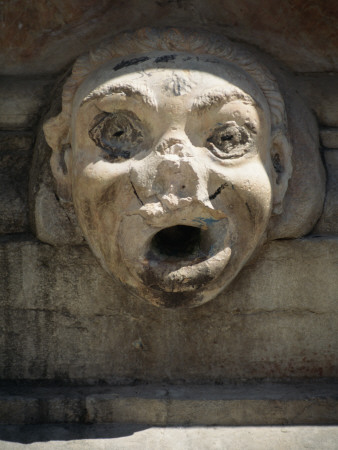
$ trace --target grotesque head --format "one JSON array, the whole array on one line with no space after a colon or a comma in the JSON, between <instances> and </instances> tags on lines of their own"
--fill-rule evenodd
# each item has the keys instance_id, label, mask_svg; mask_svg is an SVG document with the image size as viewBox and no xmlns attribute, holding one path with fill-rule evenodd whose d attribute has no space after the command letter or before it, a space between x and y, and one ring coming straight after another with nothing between
<instances>
[{"instance_id":1,"label":"grotesque head","mask_svg":"<svg viewBox=\"0 0 338 450\"><path fill-rule=\"evenodd\" d=\"M196 306L210 300L232 281L266 238L266 232L271 217L281 213L283 200L292 170L290 145L283 99L271 74L251 56L227 41L214 36L169 30L143 30L137 33L119 36L111 43L81 58L76 62L71 76L64 87L62 113L45 123L44 129L47 141L53 150L51 164L60 197L73 203L78 221L86 240L103 267L139 296L156 305L165 307Z\"/></svg>"}]
</instances>

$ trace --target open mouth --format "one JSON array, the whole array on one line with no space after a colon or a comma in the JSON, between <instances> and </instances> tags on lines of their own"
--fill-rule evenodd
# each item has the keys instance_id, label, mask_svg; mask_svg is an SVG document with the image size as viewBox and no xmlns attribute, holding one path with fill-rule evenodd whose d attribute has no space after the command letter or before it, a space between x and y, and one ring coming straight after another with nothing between
<instances>
[{"instance_id":1,"label":"open mouth","mask_svg":"<svg viewBox=\"0 0 338 450\"><path fill-rule=\"evenodd\" d=\"M150 244L150 252L155 259L171 261L172 262L183 259L194 259L203 256L202 245L202 230L196 227L181 225L178 225L167 228L165 228L158 232L153 238Z\"/></svg>"},{"instance_id":2,"label":"open mouth","mask_svg":"<svg viewBox=\"0 0 338 450\"><path fill-rule=\"evenodd\" d=\"M193 291L201 287L212 280L217 278L228 262L231 252L230 248L215 248L213 240L208 229L204 230L198 227L179 224L174 226L162 229L154 235L149 244L148 250L142 264L143 268L140 276L148 286L156 291L175 292L182 292Z\"/></svg>"},{"instance_id":3,"label":"open mouth","mask_svg":"<svg viewBox=\"0 0 338 450\"><path fill-rule=\"evenodd\" d=\"M169 307L194 306L206 301L206 286L211 296L218 288L218 279L228 265L231 257L231 245L232 225L225 214L217 211L212 214L201 207L198 203L193 210L187 208L175 210L170 215L156 214L157 209L151 208L155 213L151 216L147 210L141 210L142 214L129 214L121 227L122 236L126 236L120 241L130 243L120 248L127 266L133 276L133 282L136 289L142 292L141 296L148 299L155 305ZM133 228L133 236L128 234Z\"/></svg>"}]
</instances>

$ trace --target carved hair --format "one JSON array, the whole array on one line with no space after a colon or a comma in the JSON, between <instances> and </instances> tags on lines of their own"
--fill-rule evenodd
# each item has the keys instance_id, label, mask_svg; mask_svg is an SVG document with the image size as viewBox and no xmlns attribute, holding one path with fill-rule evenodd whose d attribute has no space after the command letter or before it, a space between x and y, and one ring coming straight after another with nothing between
<instances>
[{"instance_id":1,"label":"carved hair","mask_svg":"<svg viewBox=\"0 0 338 450\"><path fill-rule=\"evenodd\" d=\"M117 35L109 44L105 44L94 50L78 58L73 67L72 73L64 85L62 97L62 112L56 117L49 120L45 132L47 142L54 150L59 151L69 143L69 128L73 98L79 86L89 74L111 59L124 57L133 54L140 55L154 51L186 52L201 55L211 55L225 60L241 68L253 78L264 94L270 109L273 134L286 134L287 124L284 102L275 79L267 69L259 64L252 55L234 43L220 36L200 31L180 30L171 28L167 29L153 29L145 28L134 32L130 32Z\"/></svg>"}]
</instances>

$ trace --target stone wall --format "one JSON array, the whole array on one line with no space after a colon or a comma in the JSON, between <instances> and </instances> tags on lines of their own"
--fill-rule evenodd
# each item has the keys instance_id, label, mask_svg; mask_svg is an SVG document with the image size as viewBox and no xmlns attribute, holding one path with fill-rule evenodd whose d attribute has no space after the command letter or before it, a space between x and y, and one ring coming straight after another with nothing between
<instances>
[{"instance_id":1,"label":"stone wall","mask_svg":"<svg viewBox=\"0 0 338 450\"><path fill-rule=\"evenodd\" d=\"M4 41L1 46L0 117L0 301L2 309L0 343L0 379L46 379L90 381L130 382L134 380L185 382L222 382L227 379L307 377L337 377L338 274L338 45L336 30L338 7L332 2L282 1L277 8L269 2L243 0L236 2L215 0L208 2L194 0L160 1L131 2L86 0L82 1L62 1L52 5L47 2L6 2L3 6ZM244 270L230 288L208 304L195 309L172 311L161 310L134 299L127 291L104 272L85 245L54 247L40 242L33 234L28 191L34 144L39 122L48 110L57 81L68 69L75 57L116 32L146 26L182 26L187 25L219 32L235 40L243 41L274 57L278 63L294 73L295 86L309 108L315 113L320 129L321 151L327 174L327 193L322 215L311 234L302 239L275 241L264 247L256 260Z\"/></svg>"}]
</instances>

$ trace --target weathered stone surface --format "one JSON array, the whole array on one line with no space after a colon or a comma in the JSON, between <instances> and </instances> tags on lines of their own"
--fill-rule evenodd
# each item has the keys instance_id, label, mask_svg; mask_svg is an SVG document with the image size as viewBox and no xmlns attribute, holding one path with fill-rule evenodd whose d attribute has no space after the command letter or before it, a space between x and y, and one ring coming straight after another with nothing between
<instances>
[{"instance_id":1,"label":"weathered stone surface","mask_svg":"<svg viewBox=\"0 0 338 450\"><path fill-rule=\"evenodd\" d=\"M322 128L320 131L320 136L322 145L327 148L334 149L338 149L338 128Z\"/></svg>"},{"instance_id":2,"label":"weathered stone surface","mask_svg":"<svg viewBox=\"0 0 338 450\"><path fill-rule=\"evenodd\" d=\"M55 82L50 79L40 79L36 77L32 79L8 77L0 77L0 129L8 130L13 129L22 129L35 127L40 117L41 111L45 105L49 103L51 87Z\"/></svg>"},{"instance_id":3,"label":"weathered stone surface","mask_svg":"<svg viewBox=\"0 0 338 450\"><path fill-rule=\"evenodd\" d=\"M149 0L143 2L141 7L139 1L106 0L98 2L94 0L79 1L59 0L56 4L43 0L22 4L21 2L7 1L2 5L2 35L0 67L4 73L15 74L58 72L73 61L77 56L104 39L117 32L148 26L181 26L200 27L210 30L223 32L230 37L251 43L279 59L296 71L338 71L338 46L336 28L338 13L337 3L314 0L305 3L301 0L281 1L277 8L268 0L243 0L236 2L229 0L211 0L207 2L200 0L163 0L159 1Z\"/></svg>"},{"instance_id":4,"label":"weathered stone surface","mask_svg":"<svg viewBox=\"0 0 338 450\"><path fill-rule=\"evenodd\" d=\"M315 113L320 124L327 127L338 127L338 75L335 73L330 73L326 74L322 73L323 74L305 74L297 76L295 80L299 92L308 105Z\"/></svg>"},{"instance_id":5,"label":"weathered stone surface","mask_svg":"<svg viewBox=\"0 0 338 450\"><path fill-rule=\"evenodd\" d=\"M75 245L83 243L84 239L78 227L75 215L73 209L67 211L66 208L61 207L54 191L42 185L37 193L35 200L35 213L34 218L36 235L41 241L46 242L52 245L64 245L71 244Z\"/></svg>"},{"instance_id":6,"label":"weathered stone surface","mask_svg":"<svg viewBox=\"0 0 338 450\"><path fill-rule=\"evenodd\" d=\"M161 426L183 425L187 426L200 425L223 425L336 424L338 419L338 383L311 382L307 381L294 384L263 382L228 384L221 386L204 386L141 385L134 387L109 386L81 387L54 386L36 387L28 385L5 386L0 389L0 424L59 423L77 423L81 422L96 423L144 424Z\"/></svg>"},{"instance_id":7,"label":"weathered stone surface","mask_svg":"<svg viewBox=\"0 0 338 450\"><path fill-rule=\"evenodd\" d=\"M30 173L29 195L30 201L30 225L34 233L39 239L52 245L74 245L83 243L83 238L76 221L74 210L61 205L56 193L55 184L50 169L50 160L51 152L45 141L41 131L37 133L34 149L34 156ZM61 92L60 91L67 74L64 74L61 80L58 80L53 89L53 95L56 99L45 117L56 114L60 111Z\"/></svg>"},{"instance_id":8,"label":"weathered stone surface","mask_svg":"<svg viewBox=\"0 0 338 450\"><path fill-rule=\"evenodd\" d=\"M34 448L34 450L73 450L79 448L83 450L121 449L146 450L200 450L218 449L259 450L265 449L284 450L288 449L299 450L303 449L312 450L324 449L329 450L336 450L338 437L338 426L291 426L227 427L206 427L202 426L186 427L153 427L137 425L104 424L100 425L73 425L54 425L4 426L0 427L0 445L2 450L21 450L25 448Z\"/></svg>"},{"instance_id":9,"label":"weathered stone surface","mask_svg":"<svg viewBox=\"0 0 338 450\"><path fill-rule=\"evenodd\" d=\"M83 238L77 229L71 203L62 200L68 189L56 191L50 173L33 163L29 203L27 197L33 135L22 130L34 130L53 95L51 88L54 78L68 69L79 55L121 31L148 26L189 26L196 30L213 31L247 44L260 61L264 61L262 50L286 67L296 72L295 86L316 116L321 127L321 144L326 149L324 156L328 175L326 200L322 216L315 229L316 234L330 236L338 233L338 115L338 44L337 35L338 7L331 2L291 0L277 5L262 0L158 1L116 0L93 1L23 2L9 0L1 5L0 74L0 129L5 130L0 137L0 234L8 234L0 241L0 379L44 380L97 383L101 382L124 383L134 382L223 383L244 378L337 377L338 318L337 239L330 237L268 243L232 284L211 303L194 310L160 311L138 299L106 274L85 246L71 247L64 244L82 244ZM94 391L89 395L70 392L34 394L21 391L0 398L0 416L22 422L90 420L146 421L158 424L191 423L284 423L329 423L337 419L337 402L331 391L322 392L315 398L306 392L302 398L290 398L287 393L257 400L244 391L242 398L225 398L219 390L209 397L204 386L202 398L161 387L157 394L147 396L145 391L124 396L115 391ZM293 174L284 198L285 183L275 182L283 171L279 151L273 155L274 177L269 174L265 188L281 186L283 206L292 206L282 215L274 202L274 218L269 222L268 239L302 236L312 230L322 204L324 179L320 166L317 129L314 118L302 107L291 110L287 104L287 119L299 127L282 135L291 139L294 151ZM111 204L114 189L107 189L100 199L105 220L109 209L114 220L131 197L143 204L146 189L161 185L169 192L158 192L178 217L175 202L178 188L192 191L203 183L188 184L205 165L194 166L180 137L169 135L166 143L156 146L156 153L167 153L167 166L146 165L143 172L135 169L130 183L121 183L120 210ZM242 190L235 211L241 203L244 221L238 220L231 241L240 233L254 248L259 239L244 226L254 216L254 232L261 226L264 240L266 223L258 218L256 205L268 208L269 196L259 198L257 187L266 174L252 169L259 180ZM194 83L185 83L186 74L176 73L159 91L163 99L171 89L174 99L165 99L163 112L170 103L170 133L178 125L190 136L186 121L176 120L180 112L190 110L177 93L186 95ZM137 246L140 241L136 233L118 234L115 242L124 241L130 271L134 269L138 260ZM228 171L220 184L212 181L200 201L226 198L227 182L232 179ZM102 253L96 252L105 267L111 243L112 221L103 220ZM67 157L69 142L65 133L59 143L59 174L72 170ZM234 135L212 133L200 141L228 151L228 142ZM276 78L286 104L295 94L285 75L284 85ZM119 258L111 260L108 272L117 274L123 264ZM90 129L95 144L107 141L93 125ZM167 118L160 110L154 131L162 130ZM31 230L50 247L28 236L10 235ZM256 101L264 103L251 86L243 91ZM89 179L77 191L92 191ZM43 153L45 142L41 147L43 160L49 164L49 152ZM241 79L244 87L246 75L237 75L227 80ZM77 75L81 78L87 67L79 65ZM90 209L84 201L82 211L85 218ZM189 162L176 161L188 155ZM94 157L91 167L100 167ZM90 61L101 57L93 52ZM281 140L272 143L280 150ZM149 208L150 214L156 215L156 208ZM195 204L190 220L198 210ZM133 231L141 229L136 222Z\"/></svg>"},{"instance_id":10,"label":"weathered stone surface","mask_svg":"<svg viewBox=\"0 0 338 450\"><path fill-rule=\"evenodd\" d=\"M132 297L125 289L106 274L86 247L61 247L57 249L30 239L16 242L3 238L0 249L2 270L0 282L1 310L1 379L49 379L124 382L138 379L148 381L221 382L229 378L281 377L334 377L337 373L337 276L338 239L318 238L289 241L275 241L267 247L254 264L245 268L233 285L212 301L198 308L186 310L161 310Z\"/></svg>"},{"instance_id":11,"label":"weathered stone surface","mask_svg":"<svg viewBox=\"0 0 338 450\"><path fill-rule=\"evenodd\" d=\"M313 232L320 234L338 234L338 150L326 150L324 154L327 172L327 192L322 215Z\"/></svg>"},{"instance_id":12,"label":"weathered stone surface","mask_svg":"<svg viewBox=\"0 0 338 450\"><path fill-rule=\"evenodd\" d=\"M26 196L21 196L11 184L10 178L4 176L1 177L0 188L0 234L9 233L14 233L28 231L28 218L27 201Z\"/></svg>"},{"instance_id":13,"label":"weathered stone surface","mask_svg":"<svg viewBox=\"0 0 338 450\"><path fill-rule=\"evenodd\" d=\"M140 297L157 306L172 308L195 307L211 300L234 279L266 239L299 237L309 232L318 219L325 195L325 175L319 155L318 128L313 118L289 87L284 97L276 80L257 54L217 35L176 29L145 29L120 35L78 59L63 88L61 112L44 123L44 132L52 153L50 162L58 196L65 205L73 204L77 219L88 244L104 268ZM57 203L52 193L45 202L48 185L37 194L35 217L37 237L53 244L59 233L48 230L49 221L54 231L64 220L53 221Z\"/></svg>"},{"instance_id":14,"label":"weathered stone surface","mask_svg":"<svg viewBox=\"0 0 338 450\"><path fill-rule=\"evenodd\" d=\"M28 187L30 164L32 157L32 147L34 140L33 134L29 132L0 132L0 234L7 233L14 233L28 231Z\"/></svg>"}]
</instances>

